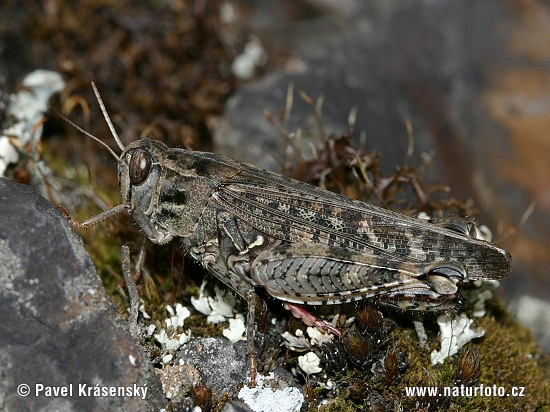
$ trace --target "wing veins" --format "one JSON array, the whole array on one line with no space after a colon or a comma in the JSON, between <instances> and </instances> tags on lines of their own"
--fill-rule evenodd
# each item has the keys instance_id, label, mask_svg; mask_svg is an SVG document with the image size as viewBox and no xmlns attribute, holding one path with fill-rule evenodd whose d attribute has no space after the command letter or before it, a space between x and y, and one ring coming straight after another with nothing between
<instances>
[{"instance_id":1,"label":"wing veins","mask_svg":"<svg viewBox=\"0 0 550 412\"><path fill-rule=\"evenodd\" d=\"M248 198L237 191L230 190L227 186L232 185L242 186L242 184L235 181L231 182L225 182L218 187L219 192L227 191L232 196L236 197L244 203L249 204L257 208L277 216L283 221L289 221L292 223L300 224L309 233L314 233L315 229L319 229L320 233L328 233L356 243L363 246L364 248L379 252L381 257L382 255L392 261L402 262L399 259L395 259L396 254L386 251L352 235L319 225L305 219L289 215L267 206L254 200ZM244 214L252 215L249 211L240 207L229 201L218 196L219 199L239 210ZM407 256L407 260L414 262L422 263L422 260ZM283 196L274 196L273 200L284 200ZM341 207L345 205L334 203L335 206ZM258 189L251 184L250 187ZM262 193L262 191L255 190L258 193ZM273 190L269 193L276 193ZM323 236L327 238L328 236Z\"/></svg>"}]
</instances>

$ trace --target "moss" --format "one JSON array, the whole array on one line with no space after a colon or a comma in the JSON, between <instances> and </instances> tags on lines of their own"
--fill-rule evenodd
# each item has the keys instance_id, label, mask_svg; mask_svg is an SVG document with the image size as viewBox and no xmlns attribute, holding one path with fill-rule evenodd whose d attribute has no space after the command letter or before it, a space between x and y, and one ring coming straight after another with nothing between
<instances>
[{"instance_id":1,"label":"moss","mask_svg":"<svg viewBox=\"0 0 550 412\"><path fill-rule=\"evenodd\" d=\"M316 411L323 412L354 412L360 410L357 405L350 401L342 399L335 399L331 400L326 404L319 406L319 408L309 409L310 412Z\"/></svg>"},{"instance_id":2,"label":"moss","mask_svg":"<svg viewBox=\"0 0 550 412\"><path fill-rule=\"evenodd\" d=\"M308 378L309 405L309 410L365 410L450 411L511 410L550 410L550 361L539 347L528 330L513 320L497 303L485 318L475 319L476 326L484 327L486 335L468 344L456 355L446 360L445 364L431 365L430 351L440 348L436 338L437 327L426 322L430 336L431 348L425 349L420 347L416 334L406 314L388 314L384 322L398 323L379 343L381 350L373 349L368 362L361 366L348 363L344 370L313 375ZM438 387L441 392L444 387L460 387L461 381L457 380L459 364L463 370L462 384L475 388L501 386L509 393L513 386L525 388L523 397L503 396L454 396L448 397L408 396L405 387ZM396 354L393 364L398 366L395 379L387 379L386 370L391 364L384 363L384 359L391 351ZM480 359L478 370L470 365L465 368L464 362ZM287 360L287 365L295 365L295 356ZM327 387L329 379L331 384Z\"/></svg>"},{"instance_id":3,"label":"moss","mask_svg":"<svg viewBox=\"0 0 550 412\"><path fill-rule=\"evenodd\" d=\"M509 392L513 386L525 388L524 397L476 397L464 400L464 408L471 410L550 410L550 364L548 356L544 354L533 338L532 334L524 327L513 320L510 314L501 312L498 317L490 316L479 320L479 324L487 331L486 335L479 345L482 358L482 373L479 384L503 386Z\"/></svg>"},{"instance_id":4,"label":"moss","mask_svg":"<svg viewBox=\"0 0 550 412\"><path fill-rule=\"evenodd\" d=\"M207 322L206 318L203 314L192 315L192 316L186 320L186 326L190 328L194 337L203 337L222 336L222 332L225 327L227 327L227 323L222 323L214 324Z\"/></svg>"},{"instance_id":5,"label":"moss","mask_svg":"<svg viewBox=\"0 0 550 412\"><path fill-rule=\"evenodd\" d=\"M481 319L476 319L476 325L483 327L486 332L485 336L466 346L477 346L481 359L481 376L475 386L502 386L509 393L513 386L525 388L524 397L503 396L505 397L491 396L456 397L448 400L449 411L510 410L550 410L550 365L548 356L543 353L528 330L513 320L509 314L499 308L493 314ZM422 410L421 406L427 403L426 399L406 397L405 386L453 386L453 374L457 364L458 354L449 359L442 365L431 366L429 351L418 346L418 341L412 329L399 328L394 331L395 345L399 351L407 354L408 368L399 385L389 388L378 385L377 389L381 391L387 404L402 404L406 410ZM441 406L436 410L445 410Z\"/></svg>"}]
</instances>

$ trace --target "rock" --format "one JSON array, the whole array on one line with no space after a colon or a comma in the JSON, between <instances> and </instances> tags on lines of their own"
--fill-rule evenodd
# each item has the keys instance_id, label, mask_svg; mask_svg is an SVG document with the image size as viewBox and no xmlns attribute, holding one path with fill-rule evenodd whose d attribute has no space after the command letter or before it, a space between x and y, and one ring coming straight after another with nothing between
<instances>
[{"instance_id":1,"label":"rock","mask_svg":"<svg viewBox=\"0 0 550 412\"><path fill-rule=\"evenodd\" d=\"M289 373L282 369L277 368L266 376L258 373L256 379L256 385L253 389L247 386L249 374L245 342L241 341L233 343L224 338L200 338L189 341L177 354L176 361L180 368L187 367L200 371L202 382L209 387L215 397L220 398L225 394L233 401L226 405L222 411L244 411L265 412L269 411L292 412L299 410L304 401L302 393ZM184 386L189 378L181 376L177 378ZM163 382L168 383L170 379L163 378ZM192 376L192 371L187 373Z\"/></svg>"},{"instance_id":2,"label":"rock","mask_svg":"<svg viewBox=\"0 0 550 412\"><path fill-rule=\"evenodd\" d=\"M183 365L190 365L200 370L201 376L205 383L212 391L215 396L220 397L225 393L231 397L237 394L239 388L246 383L248 371L248 361L244 341L233 343L224 338L205 338L201 339L194 339L188 342L178 353L176 359L176 363Z\"/></svg>"},{"instance_id":3,"label":"rock","mask_svg":"<svg viewBox=\"0 0 550 412\"><path fill-rule=\"evenodd\" d=\"M153 372L147 357L133 340L101 284L90 258L82 246L82 242L59 211L30 188L4 179L0 180L0 308L0 409L7 411L57 410L68 411L137 411L158 410L166 404L158 378ZM130 390L148 388L145 400L133 394L126 396L94 396L94 390L118 390L124 386ZM91 396L78 391L83 388L91 389ZM24 392L27 387L31 393L22 397L17 390ZM50 392L55 388L66 391L56 395Z\"/></svg>"},{"instance_id":4,"label":"rock","mask_svg":"<svg viewBox=\"0 0 550 412\"><path fill-rule=\"evenodd\" d=\"M223 407L222 412L253 412L252 409L245 404L239 401L236 400L229 402Z\"/></svg>"},{"instance_id":5,"label":"rock","mask_svg":"<svg viewBox=\"0 0 550 412\"><path fill-rule=\"evenodd\" d=\"M527 295L523 295L511 303L511 312L514 313L517 320L530 329L541 345L549 354L550 350L550 302Z\"/></svg>"}]
</instances>

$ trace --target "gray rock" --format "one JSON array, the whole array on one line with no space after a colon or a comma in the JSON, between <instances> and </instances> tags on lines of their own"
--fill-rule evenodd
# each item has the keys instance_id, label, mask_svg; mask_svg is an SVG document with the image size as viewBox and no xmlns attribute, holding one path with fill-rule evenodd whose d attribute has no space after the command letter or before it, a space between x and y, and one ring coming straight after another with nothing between
<instances>
[{"instance_id":1,"label":"gray rock","mask_svg":"<svg viewBox=\"0 0 550 412\"><path fill-rule=\"evenodd\" d=\"M242 402L235 400L230 402L228 402L224 407L221 412L253 412L252 409Z\"/></svg>"},{"instance_id":2,"label":"gray rock","mask_svg":"<svg viewBox=\"0 0 550 412\"><path fill-rule=\"evenodd\" d=\"M246 383L248 368L248 359L246 355L245 343L242 340L233 344L225 338L205 338L192 340L185 345L177 355L176 360L176 364L191 365L197 368L200 372L205 384L211 389L214 395L220 397L225 393L229 395L236 395L239 388Z\"/></svg>"},{"instance_id":3,"label":"gray rock","mask_svg":"<svg viewBox=\"0 0 550 412\"><path fill-rule=\"evenodd\" d=\"M82 242L59 211L28 187L0 178L0 409L6 411L56 410L61 411L137 411L158 410L166 404L159 382L141 348L133 341L101 284L90 258L82 246ZM138 396L83 396L79 391L80 385L86 385L90 388L148 387L145 401ZM36 393L40 386L73 388L72 396L46 396L45 392ZM26 388L20 385L27 385L31 392L26 396L20 396L16 390Z\"/></svg>"}]
</instances>

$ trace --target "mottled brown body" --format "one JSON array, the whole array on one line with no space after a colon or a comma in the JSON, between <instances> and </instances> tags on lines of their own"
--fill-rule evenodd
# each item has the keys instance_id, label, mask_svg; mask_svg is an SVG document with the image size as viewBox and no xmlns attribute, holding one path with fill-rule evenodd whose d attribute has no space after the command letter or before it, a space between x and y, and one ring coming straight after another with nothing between
<instances>
[{"instance_id":1,"label":"mottled brown body","mask_svg":"<svg viewBox=\"0 0 550 412\"><path fill-rule=\"evenodd\" d=\"M255 286L264 287L271 296L290 302L309 304L331 304L375 297L385 303L407 309L429 309L448 308L459 296L460 287L470 281L506 278L510 271L510 255L493 244L475 238L475 224L465 219L441 219L433 224L355 200L219 155L170 148L158 141L144 138L127 146L119 159L119 177L123 202L131 206L133 218L155 244L163 244L175 237L180 238L186 251L209 271L243 297Z\"/></svg>"}]
</instances>

